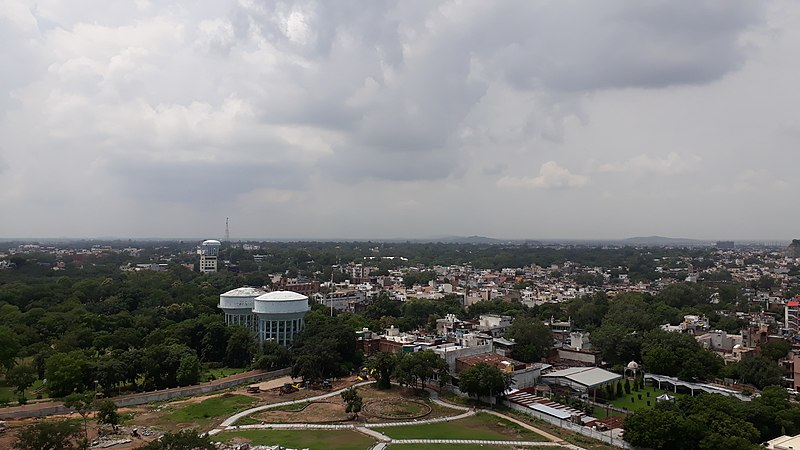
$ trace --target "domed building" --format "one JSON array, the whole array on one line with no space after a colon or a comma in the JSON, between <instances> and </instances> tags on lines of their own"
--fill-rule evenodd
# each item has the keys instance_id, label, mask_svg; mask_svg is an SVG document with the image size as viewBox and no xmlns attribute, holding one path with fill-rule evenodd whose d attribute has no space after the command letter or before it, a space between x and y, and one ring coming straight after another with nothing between
<instances>
[{"instance_id":1,"label":"domed building","mask_svg":"<svg viewBox=\"0 0 800 450\"><path fill-rule=\"evenodd\" d=\"M282 345L287 345L293 342L294 336L304 329L304 316L310 309L308 297L292 291L272 291L255 298L253 312L256 316L257 324L257 334L259 341L272 340Z\"/></svg>"},{"instance_id":2,"label":"domed building","mask_svg":"<svg viewBox=\"0 0 800 450\"><path fill-rule=\"evenodd\" d=\"M218 307L224 311L226 325L242 325L254 331L257 329L257 324L253 310L256 298L266 293L259 288L249 287L241 287L232 290L220 295Z\"/></svg>"},{"instance_id":3,"label":"domed building","mask_svg":"<svg viewBox=\"0 0 800 450\"><path fill-rule=\"evenodd\" d=\"M259 342L262 343L266 340L272 340L284 346L292 343L296 334L304 329L304 316L310 309L308 297L292 291L280 291L266 292L258 288L250 287L241 287L221 294L218 306L225 313L225 324L230 325L242 325L256 332Z\"/></svg>"}]
</instances>

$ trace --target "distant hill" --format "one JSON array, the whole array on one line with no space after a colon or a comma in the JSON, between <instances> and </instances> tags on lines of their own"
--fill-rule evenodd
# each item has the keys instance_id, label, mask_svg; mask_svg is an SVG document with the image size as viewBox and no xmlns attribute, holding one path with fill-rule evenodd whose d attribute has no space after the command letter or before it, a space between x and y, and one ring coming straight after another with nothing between
<instances>
[{"instance_id":1,"label":"distant hill","mask_svg":"<svg viewBox=\"0 0 800 450\"><path fill-rule=\"evenodd\" d=\"M634 237L621 240L620 242L626 245L660 246L700 246L713 244L709 241L695 239L681 238L675 238L659 236L648 236L646 237Z\"/></svg>"},{"instance_id":2,"label":"distant hill","mask_svg":"<svg viewBox=\"0 0 800 450\"><path fill-rule=\"evenodd\" d=\"M472 236L451 236L433 240L436 242L446 243L469 244L498 244L508 242L508 240L504 240L482 236L474 235Z\"/></svg>"}]
</instances>

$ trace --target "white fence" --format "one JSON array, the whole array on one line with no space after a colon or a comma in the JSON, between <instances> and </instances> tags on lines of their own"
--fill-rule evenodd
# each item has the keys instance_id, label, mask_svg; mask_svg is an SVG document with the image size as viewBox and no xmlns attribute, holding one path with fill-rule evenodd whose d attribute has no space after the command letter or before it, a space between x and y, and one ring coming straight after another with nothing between
<instances>
[{"instance_id":1,"label":"white fence","mask_svg":"<svg viewBox=\"0 0 800 450\"><path fill-rule=\"evenodd\" d=\"M613 431L599 431L592 428L577 424L570 421L561 419L551 416L521 405L504 400L502 403L506 406L512 409L537 418L554 425L609 444L615 447L631 450L635 449L620 437L614 435Z\"/></svg>"}]
</instances>

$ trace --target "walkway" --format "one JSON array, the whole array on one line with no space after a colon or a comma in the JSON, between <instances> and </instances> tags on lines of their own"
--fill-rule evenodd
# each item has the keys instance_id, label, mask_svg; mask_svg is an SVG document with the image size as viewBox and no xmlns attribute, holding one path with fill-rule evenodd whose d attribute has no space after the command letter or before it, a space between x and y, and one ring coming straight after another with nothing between
<instances>
[{"instance_id":1,"label":"walkway","mask_svg":"<svg viewBox=\"0 0 800 450\"><path fill-rule=\"evenodd\" d=\"M236 421L253 413L278 407L319 400L335 396L346 390L347 388L314 397L260 406L234 414L208 433L214 435L227 430L265 429L286 430L353 430L369 436L379 441L371 450L384 450L389 444L469 444L532 447L559 447L574 450L585 450L580 447L571 444L558 437L517 419L495 411L481 408L471 408L439 400L437 391L428 390L432 402L444 407L462 411L459 415L429 419L399 422L352 424L277 423L267 424L233 425ZM420 425L454 421L475 415L479 412L490 414L517 424L546 438L551 442L533 441L475 440L441 439L394 439L372 428ZM357 387L368 385L375 381L370 381L353 385Z\"/></svg>"}]
</instances>

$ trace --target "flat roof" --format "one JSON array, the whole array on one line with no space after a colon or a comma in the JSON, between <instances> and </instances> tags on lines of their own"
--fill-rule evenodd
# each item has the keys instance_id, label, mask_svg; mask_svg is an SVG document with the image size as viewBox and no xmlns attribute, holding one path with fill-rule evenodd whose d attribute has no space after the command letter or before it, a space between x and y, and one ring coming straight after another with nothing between
<instances>
[{"instance_id":1,"label":"flat roof","mask_svg":"<svg viewBox=\"0 0 800 450\"><path fill-rule=\"evenodd\" d=\"M556 379L561 378L588 388L595 387L622 378L621 375L596 367L574 367L552 372L542 375L542 379Z\"/></svg>"},{"instance_id":2,"label":"flat roof","mask_svg":"<svg viewBox=\"0 0 800 450\"><path fill-rule=\"evenodd\" d=\"M785 449L800 448L800 435L794 436L787 436L785 435L771 440L767 442L767 449Z\"/></svg>"}]
</instances>

